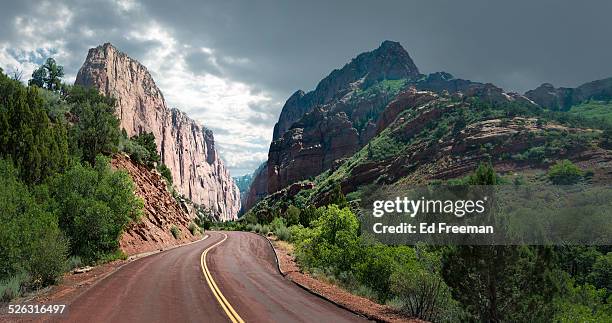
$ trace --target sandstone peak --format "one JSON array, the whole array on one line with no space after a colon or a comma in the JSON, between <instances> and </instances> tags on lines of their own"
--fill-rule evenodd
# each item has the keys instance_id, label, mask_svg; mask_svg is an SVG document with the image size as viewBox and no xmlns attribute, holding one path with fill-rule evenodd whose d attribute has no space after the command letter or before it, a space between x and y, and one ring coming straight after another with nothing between
<instances>
[{"instance_id":1,"label":"sandstone peak","mask_svg":"<svg viewBox=\"0 0 612 323\"><path fill-rule=\"evenodd\" d=\"M131 136L150 131L154 134L162 161L171 171L176 189L194 202L207 208L219 219L226 220L235 219L240 208L240 199L238 189L216 150L212 132L179 110L168 108L161 91L146 68L142 64L116 49L112 44L107 43L89 50L87 58L78 73L75 84L95 88L105 95L114 97L117 101L116 113L120 120L122 128Z\"/></svg>"},{"instance_id":2,"label":"sandstone peak","mask_svg":"<svg viewBox=\"0 0 612 323\"><path fill-rule=\"evenodd\" d=\"M360 82L365 86L384 79L410 79L418 77L420 73L407 51L397 42L386 40L377 48L371 51L360 54L340 69L336 69L318 83L315 90L309 92L297 91L289 98L283 107L278 121L274 128L273 140L280 138L283 134L296 121L315 106L326 104L336 99L341 94L349 91L355 82Z\"/></svg>"}]
</instances>

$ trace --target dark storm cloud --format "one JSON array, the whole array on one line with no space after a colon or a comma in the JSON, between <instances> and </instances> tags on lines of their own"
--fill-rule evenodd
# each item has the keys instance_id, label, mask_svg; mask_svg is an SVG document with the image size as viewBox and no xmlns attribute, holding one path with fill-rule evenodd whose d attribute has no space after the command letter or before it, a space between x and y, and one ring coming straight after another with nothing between
<instances>
[{"instance_id":1,"label":"dark storm cloud","mask_svg":"<svg viewBox=\"0 0 612 323\"><path fill-rule=\"evenodd\" d=\"M522 92L547 81L559 86L575 86L588 81L612 76L612 45L610 41L612 1L492 1L488 0L386 1L313 0L253 1L240 0L202 1L71 0L67 1L14 1L1 3L0 16L0 64L17 60L30 68L52 53L57 53L69 76L74 77L90 48L109 41L134 58L147 62L165 96L197 118L216 131L221 151L231 163L230 168L244 170L260 162L267 150L272 127L286 98L297 89L310 90L333 69L341 67L357 54L377 47L385 39L400 41L422 72L448 71L457 77L494 83L506 89ZM208 74L229 83L224 85L204 77ZM243 157L245 151L259 156L250 160ZM160 49L170 50L156 61ZM239 100L227 99L243 93ZM236 87L236 82L245 84L247 88ZM192 99L199 92L203 97ZM224 99L229 105L221 108Z\"/></svg>"},{"instance_id":2,"label":"dark storm cloud","mask_svg":"<svg viewBox=\"0 0 612 323\"><path fill-rule=\"evenodd\" d=\"M247 74L241 67L227 69L227 73L251 83L262 84L287 96L297 88L312 89L320 79L334 68L340 67L359 52L372 49L385 39L399 40L410 53L418 66L425 72L444 70L461 77L493 82L511 90L523 91L546 81L571 87L587 81L612 75L612 66L607 63L612 52L612 44L609 40L612 26L609 14L612 10L612 2L606 1L473 1L239 1L222 1L204 4L199 1L177 5L167 1L157 0L146 7L151 15L175 26L178 33L187 38L198 39L198 34L206 34L206 40L221 54L248 57L255 67Z\"/></svg>"}]
</instances>

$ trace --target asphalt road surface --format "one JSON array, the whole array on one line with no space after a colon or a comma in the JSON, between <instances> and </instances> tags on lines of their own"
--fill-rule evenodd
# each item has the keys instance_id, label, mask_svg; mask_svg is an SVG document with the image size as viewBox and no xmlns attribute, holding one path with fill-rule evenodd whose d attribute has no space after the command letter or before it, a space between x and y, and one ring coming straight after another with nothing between
<instances>
[{"instance_id":1,"label":"asphalt road surface","mask_svg":"<svg viewBox=\"0 0 612 323\"><path fill-rule=\"evenodd\" d=\"M318 322L357 322L365 320L301 289L280 275L276 269L274 253L265 238L246 232L210 232L207 239L131 262L88 289L67 306L67 315L51 319L72 322Z\"/></svg>"}]
</instances>

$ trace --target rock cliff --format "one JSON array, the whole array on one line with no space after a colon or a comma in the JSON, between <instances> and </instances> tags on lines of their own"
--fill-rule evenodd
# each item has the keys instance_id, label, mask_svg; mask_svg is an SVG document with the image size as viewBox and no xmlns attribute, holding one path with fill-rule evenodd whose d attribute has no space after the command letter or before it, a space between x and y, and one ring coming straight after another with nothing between
<instances>
[{"instance_id":1,"label":"rock cliff","mask_svg":"<svg viewBox=\"0 0 612 323\"><path fill-rule=\"evenodd\" d=\"M75 84L97 88L102 93L117 99L117 115L121 122L121 127L131 136L150 131L154 134L162 161L171 170L175 186L179 192L195 202L207 208L220 220L235 219L240 209L240 199L239 192L216 150L212 131L202 126L177 109L169 109L162 94L145 66L121 52L107 42L106 44L90 49L84 64L78 72Z\"/></svg>"},{"instance_id":2,"label":"rock cliff","mask_svg":"<svg viewBox=\"0 0 612 323\"><path fill-rule=\"evenodd\" d=\"M260 179L260 184L267 180L267 193L271 194L295 182L315 176L334 167L363 147L392 120L379 120L381 114L398 95L409 88L431 91L437 93L462 93L461 95L478 97L483 101L495 104L511 102L520 102L524 104L535 104L524 96L514 93L508 93L490 83L482 83L456 78L449 73L441 72L425 75L419 73L418 69L404 48L398 42L384 41L378 49L359 55L341 69L334 71L321 81L314 91L307 93L298 90L287 101L275 126L274 139L270 146L268 158L268 179ZM266 195L254 188L251 196L259 196ZM397 109L402 109L407 103L399 100Z\"/></svg>"},{"instance_id":3,"label":"rock cliff","mask_svg":"<svg viewBox=\"0 0 612 323\"><path fill-rule=\"evenodd\" d=\"M281 111L279 119L274 128L273 140L280 138L291 125L316 106L326 104L341 98L351 91L358 87L364 88L378 81L386 79L392 80L416 78L420 75L418 69L409 55L398 42L384 41L377 49L359 55L341 69L332 71L329 75L319 82L315 90L305 93L301 90L296 91L286 102Z\"/></svg>"}]
</instances>

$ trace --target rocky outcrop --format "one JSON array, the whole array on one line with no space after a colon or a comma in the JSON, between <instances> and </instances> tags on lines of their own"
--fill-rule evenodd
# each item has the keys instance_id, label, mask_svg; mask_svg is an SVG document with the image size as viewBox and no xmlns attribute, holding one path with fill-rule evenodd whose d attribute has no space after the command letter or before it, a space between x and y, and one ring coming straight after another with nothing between
<instances>
[{"instance_id":1,"label":"rocky outcrop","mask_svg":"<svg viewBox=\"0 0 612 323\"><path fill-rule=\"evenodd\" d=\"M418 69L406 51L398 42L384 41L379 47L373 51L360 54L341 69L333 71L318 84L315 90L305 93L301 90L295 92L286 102L281 111L279 119L274 128L273 140L280 138L288 129L306 113L312 110L315 106L328 104L343 97L349 92L358 87L364 88L378 81L385 79L395 80L400 79L411 79L420 76Z\"/></svg>"},{"instance_id":2,"label":"rocky outcrop","mask_svg":"<svg viewBox=\"0 0 612 323\"><path fill-rule=\"evenodd\" d=\"M113 158L112 163L113 168L126 171L135 183L136 195L144 201L144 213L139 221L131 224L120 237L120 248L129 255L163 249L199 239L199 235L191 233L188 227L193 217L184 211L168 190L165 182L159 173L149 170L145 167L132 162L127 156L118 155ZM174 226L179 230L180 236L175 239L170 230Z\"/></svg>"},{"instance_id":3,"label":"rocky outcrop","mask_svg":"<svg viewBox=\"0 0 612 323\"><path fill-rule=\"evenodd\" d=\"M336 113L328 112L316 107L312 112L308 113L296 124L279 139L273 142L270 148L268 163L268 193L275 192L290 184L306 178L313 177L330 168L334 165L334 161L351 156L360 148L359 135L348 116L344 112Z\"/></svg>"},{"instance_id":4,"label":"rocky outcrop","mask_svg":"<svg viewBox=\"0 0 612 323\"><path fill-rule=\"evenodd\" d=\"M537 88L526 92L525 96L541 106L555 110L568 110L571 106L579 104L589 99L600 100L608 100L612 99L612 77L583 84L576 88L563 88L565 87L555 88L551 83L544 83Z\"/></svg>"},{"instance_id":5,"label":"rocky outcrop","mask_svg":"<svg viewBox=\"0 0 612 323\"><path fill-rule=\"evenodd\" d=\"M267 193L271 194L292 183L315 176L331 168L360 149L394 120L394 113L439 98L435 93L442 94L453 93L454 97L471 96L479 97L482 101L494 104L501 104L518 101L522 103L533 104L530 100L516 93L507 93L493 84L475 82L455 78L451 74L443 72L434 73L427 76L420 74L412 59L399 43L386 41L374 51L361 54L341 69L334 71L320 82L316 89L308 93L297 91L287 100L275 129L274 139L270 147L268 161Z\"/></svg>"},{"instance_id":6,"label":"rocky outcrop","mask_svg":"<svg viewBox=\"0 0 612 323\"><path fill-rule=\"evenodd\" d=\"M267 161L260 165L256 170L253 175L254 176L252 181L247 195L243 206L243 210L249 210L253 206L260 200L266 196L268 192L267 182L268 172Z\"/></svg>"},{"instance_id":7,"label":"rocky outcrop","mask_svg":"<svg viewBox=\"0 0 612 323\"><path fill-rule=\"evenodd\" d=\"M240 208L240 199L238 190L217 152L212 131L202 126L177 109L169 109L162 94L147 69L141 64L108 43L90 50L87 57L77 76L75 84L97 88L102 93L117 99L117 115L121 122L121 127L131 136L150 131L154 134L162 161L171 171L176 189L191 200L209 209L219 220L235 219Z\"/></svg>"}]
</instances>

